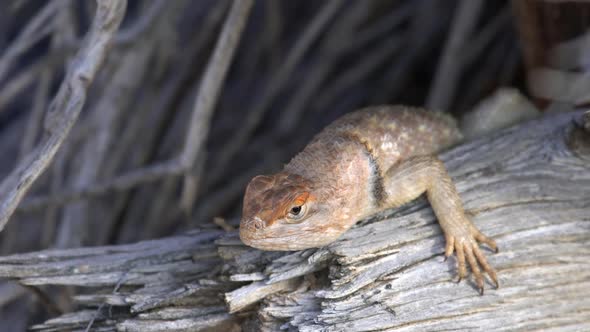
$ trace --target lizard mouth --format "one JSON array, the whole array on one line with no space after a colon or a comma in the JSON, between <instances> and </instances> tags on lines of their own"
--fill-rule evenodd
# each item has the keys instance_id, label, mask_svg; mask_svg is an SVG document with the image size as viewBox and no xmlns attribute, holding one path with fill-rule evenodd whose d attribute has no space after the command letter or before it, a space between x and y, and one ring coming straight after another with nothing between
<instances>
[{"instance_id":1,"label":"lizard mouth","mask_svg":"<svg viewBox=\"0 0 590 332\"><path fill-rule=\"evenodd\" d=\"M297 242L289 239L287 239L277 242L277 239L270 239L260 238L256 239L245 237L241 237L242 241L247 245L254 248L265 251L292 251L306 249L309 247L300 247Z\"/></svg>"},{"instance_id":2,"label":"lizard mouth","mask_svg":"<svg viewBox=\"0 0 590 332\"><path fill-rule=\"evenodd\" d=\"M279 251L298 250L303 248L297 248L296 245L298 241L286 237L283 239L270 236L270 234L265 234L262 228L256 228L256 222L261 220L250 219L244 222L244 219L240 225L239 235L242 242L248 246L261 250L272 251Z\"/></svg>"},{"instance_id":3,"label":"lizard mouth","mask_svg":"<svg viewBox=\"0 0 590 332\"><path fill-rule=\"evenodd\" d=\"M256 237L251 234L247 232L243 232L241 228L240 231L240 238L242 242L246 245L257 249L264 250L279 250L275 248L277 247L275 242L273 247L273 245L269 245L268 241L263 238Z\"/></svg>"},{"instance_id":4,"label":"lizard mouth","mask_svg":"<svg viewBox=\"0 0 590 332\"><path fill-rule=\"evenodd\" d=\"M292 236L284 235L277 237L272 236L269 234L262 234L259 232L251 232L247 228L240 226L240 240L246 245L260 250L269 251L294 251L321 247L333 241L333 239L319 241L312 236L304 237L293 235Z\"/></svg>"}]
</instances>

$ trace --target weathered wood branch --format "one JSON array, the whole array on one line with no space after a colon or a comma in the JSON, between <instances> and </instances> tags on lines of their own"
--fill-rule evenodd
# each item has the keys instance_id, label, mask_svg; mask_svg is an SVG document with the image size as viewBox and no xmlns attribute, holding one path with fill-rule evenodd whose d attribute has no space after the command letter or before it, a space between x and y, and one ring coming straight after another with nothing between
<instances>
[{"instance_id":1,"label":"weathered wood branch","mask_svg":"<svg viewBox=\"0 0 590 332\"><path fill-rule=\"evenodd\" d=\"M70 68L56 96L52 102L47 112L45 122L46 136L38 146L26 156L0 185L0 231L2 230L15 210L34 182L50 164L58 150L66 139L80 112L85 102L88 89L105 59L110 43L124 16L127 4L125 0L97 0L97 8L94 20L81 48L74 59Z\"/></svg>"},{"instance_id":2,"label":"weathered wood branch","mask_svg":"<svg viewBox=\"0 0 590 332\"><path fill-rule=\"evenodd\" d=\"M590 133L581 124L581 113L561 113L455 147L441 156L455 180L466 207L479 228L497 240L501 253L487 255L491 264L498 269L501 287L495 290L488 283L485 295L480 297L471 282L455 283L455 259L443 262L444 238L425 199L362 222L336 242L324 248L289 253L263 252L243 246L234 233L203 231L128 245L48 251L0 257L0 276L17 280L26 285L78 285L86 291L74 297L83 309L48 321L32 328L41 331L81 331L94 319L93 329L104 331L177 331L228 330L242 326L243 330L276 330L281 328L305 331L432 330L590 330Z\"/></svg>"},{"instance_id":3,"label":"weathered wood branch","mask_svg":"<svg viewBox=\"0 0 590 332\"><path fill-rule=\"evenodd\" d=\"M195 203L199 180L196 174L197 163L199 159L203 160L204 144L208 134L210 122L223 84L247 21L251 9L254 4L253 0L240 0L233 3L202 80L196 99L188 131L180 159L186 171L181 199L181 207L189 213Z\"/></svg>"}]
</instances>

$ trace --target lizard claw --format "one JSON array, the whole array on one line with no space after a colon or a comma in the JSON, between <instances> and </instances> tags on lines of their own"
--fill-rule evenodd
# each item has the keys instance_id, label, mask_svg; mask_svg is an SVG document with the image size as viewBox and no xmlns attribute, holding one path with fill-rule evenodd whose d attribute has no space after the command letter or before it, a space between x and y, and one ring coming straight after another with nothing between
<instances>
[{"instance_id":1,"label":"lizard claw","mask_svg":"<svg viewBox=\"0 0 590 332\"><path fill-rule=\"evenodd\" d=\"M499 285L496 271L490 266L485 257L479 248L478 241L484 243L497 252L497 246L495 241L485 236L475 228L473 235L460 237L446 236L445 258L446 257L456 251L458 266L458 273L459 277L457 283L467 276L466 262L468 262L473 274L480 295L484 295L484 278L481 269L486 273L494 284L497 289Z\"/></svg>"},{"instance_id":2,"label":"lizard claw","mask_svg":"<svg viewBox=\"0 0 590 332\"><path fill-rule=\"evenodd\" d=\"M485 244L496 253L498 253L499 249L495 241L481 233L479 230L474 227L472 227L472 232L475 239L480 242Z\"/></svg>"}]
</instances>

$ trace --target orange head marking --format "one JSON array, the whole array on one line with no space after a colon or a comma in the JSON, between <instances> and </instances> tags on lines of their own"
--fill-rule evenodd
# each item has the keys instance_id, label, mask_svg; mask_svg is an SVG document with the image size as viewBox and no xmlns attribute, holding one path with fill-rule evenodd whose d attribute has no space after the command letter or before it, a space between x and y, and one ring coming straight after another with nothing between
<instances>
[{"instance_id":1,"label":"orange head marking","mask_svg":"<svg viewBox=\"0 0 590 332\"><path fill-rule=\"evenodd\" d=\"M309 197L310 197L310 193L308 192L303 192L295 198L295 199L292 203L293 205L300 206L306 203Z\"/></svg>"},{"instance_id":2,"label":"orange head marking","mask_svg":"<svg viewBox=\"0 0 590 332\"><path fill-rule=\"evenodd\" d=\"M273 225L279 221L286 223L293 223L298 220L302 220L306 212L305 204L313 199L311 182L303 177L298 175L282 172L268 176L257 176L251 180L247 187L244 198L243 205L243 212L240 227L240 235L243 241L247 243L253 241L258 238L268 237L273 236Z\"/></svg>"},{"instance_id":3,"label":"orange head marking","mask_svg":"<svg viewBox=\"0 0 590 332\"><path fill-rule=\"evenodd\" d=\"M253 179L248 186L244 197L242 218L240 224L240 238L246 245L265 250L297 250L321 246L331 242L339 236L348 227L341 227L338 222L334 220L334 209L330 201L319 199L322 188L315 188L314 183L301 176L282 172L271 176L258 176Z\"/></svg>"},{"instance_id":4,"label":"orange head marking","mask_svg":"<svg viewBox=\"0 0 590 332\"><path fill-rule=\"evenodd\" d=\"M310 197L311 186L309 181L298 175L282 173L269 176L257 176L253 178L247 187L243 204L243 220L250 220L259 219L263 221L264 225L258 226L269 226L278 220L284 218L291 207L304 205Z\"/></svg>"}]
</instances>

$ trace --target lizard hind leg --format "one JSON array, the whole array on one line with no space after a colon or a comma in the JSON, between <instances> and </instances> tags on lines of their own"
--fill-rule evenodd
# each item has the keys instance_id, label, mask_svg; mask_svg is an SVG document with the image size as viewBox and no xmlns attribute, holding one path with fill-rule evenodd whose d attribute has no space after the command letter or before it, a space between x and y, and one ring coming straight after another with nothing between
<instances>
[{"instance_id":1,"label":"lizard hind leg","mask_svg":"<svg viewBox=\"0 0 590 332\"><path fill-rule=\"evenodd\" d=\"M480 269L486 272L497 288L498 286L497 273L489 264L480 250L478 242L484 243L497 252L496 242L481 233L465 214L461 200L455 187L442 162L436 156L418 156L406 159L390 168L384 176L384 187L387 200L384 205L391 206L398 206L413 200L425 192L445 235L446 242L445 251L446 258L456 252L458 265L459 281L467 276L466 263L468 263L473 273L479 292L483 294L484 279Z\"/></svg>"}]
</instances>

